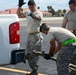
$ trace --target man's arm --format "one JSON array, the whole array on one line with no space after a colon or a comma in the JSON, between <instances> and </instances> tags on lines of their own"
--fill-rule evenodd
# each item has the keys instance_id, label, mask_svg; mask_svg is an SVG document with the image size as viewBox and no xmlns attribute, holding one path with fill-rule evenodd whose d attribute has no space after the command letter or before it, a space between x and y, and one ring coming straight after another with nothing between
<instances>
[{"instance_id":1,"label":"man's arm","mask_svg":"<svg viewBox=\"0 0 76 75\"><path fill-rule=\"evenodd\" d=\"M55 49L54 54L56 54L60 49L62 45L63 44L59 43L58 44Z\"/></svg>"},{"instance_id":2,"label":"man's arm","mask_svg":"<svg viewBox=\"0 0 76 75\"><path fill-rule=\"evenodd\" d=\"M42 20L43 18L43 14L41 13L39 13L38 17L37 15L37 20Z\"/></svg>"},{"instance_id":3,"label":"man's arm","mask_svg":"<svg viewBox=\"0 0 76 75\"><path fill-rule=\"evenodd\" d=\"M54 38L50 40L50 49L49 53L44 55L44 58L47 60L49 60L51 55L52 57L54 55L55 47L55 39Z\"/></svg>"},{"instance_id":4,"label":"man's arm","mask_svg":"<svg viewBox=\"0 0 76 75\"><path fill-rule=\"evenodd\" d=\"M49 54L45 54L44 57L47 61L48 60L50 59L50 56L52 56L57 53L60 49L61 47L61 43L58 43L57 47L55 44L55 39L52 39L50 42L51 47L50 48Z\"/></svg>"},{"instance_id":5,"label":"man's arm","mask_svg":"<svg viewBox=\"0 0 76 75\"><path fill-rule=\"evenodd\" d=\"M55 44L55 39L53 39L55 38L51 39L50 43L50 47L49 56L53 55L53 54L55 50L56 45Z\"/></svg>"},{"instance_id":6,"label":"man's arm","mask_svg":"<svg viewBox=\"0 0 76 75\"><path fill-rule=\"evenodd\" d=\"M66 26L68 21L65 17L63 20L62 27L65 28L66 28Z\"/></svg>"},{"instance_id":7,"label":"man's arm","mask_svg":"<svg viewBox=\"0 0 76 75\"><path fill-rule=\"evenodd\" d=\"M41 20L41 17L39 16L35 18L37 19L35 20Z\"/></svg>"},{"instance_id":8,"label":"man's arm","mask_svg":"<svg viewBox=\"0 0 76 75\"><path fill-rule=\"evenodd\" d=\"M26 17L23 12L23 9L20 7L18 7L17 12L18 17L21 18L25 18Z\"/></svg>"},{"instance_id":9,"label":"man's arm","mask_svg":"<svg viewBox=\"0 0 76 75\"><path fill-rule=\"evenodd\" d=\"M36 20L40 20L43 19L39 16L37 16L32 13L31 13L27 16L31 16L31 17Z\"/></svg>"}]
</instances>

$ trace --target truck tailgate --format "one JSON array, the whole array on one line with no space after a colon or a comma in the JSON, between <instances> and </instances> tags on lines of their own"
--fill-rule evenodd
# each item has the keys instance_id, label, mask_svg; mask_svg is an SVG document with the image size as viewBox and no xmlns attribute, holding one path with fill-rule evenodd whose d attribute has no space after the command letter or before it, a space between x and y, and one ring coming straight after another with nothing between
<instances>
[{"instance_id":1,"label":"truck tailgate","mask_svg":"<svg viewBox=\"0 0 76 75\"><path fill-rule=\"evenodd\" d=\"M9 15L4 14L2 15L0 15L0 64L9 64L11 60L11 52L15 49L19 49L20 45L20 43L10 44L10 43L9 40L10 42L9 37L9 28L12 23L19 22L19 20L16 14L10 14L12 15L8 14Z\"/></svg>"}]
</instances>

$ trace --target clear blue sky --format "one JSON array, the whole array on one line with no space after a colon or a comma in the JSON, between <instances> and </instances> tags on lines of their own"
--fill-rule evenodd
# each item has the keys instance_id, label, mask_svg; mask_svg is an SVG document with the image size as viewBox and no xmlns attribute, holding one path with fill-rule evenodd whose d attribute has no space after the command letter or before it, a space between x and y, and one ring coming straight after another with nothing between
<instances>
[{"instance_id":1,"label":"clear blue sky","mask_svg":"<svg viewBox=\"0 0 76 75\"><path fill-rule=\"evenodd\" d=\"M68 1L70 0L35 0L35 1L38 7L39 5L40 7L40 9L45 10L47 10L47 6L51 5L55 10L62 9L69 9L68 5ZM3 10L11 8L16 8L18 3L18 0L0 0L0 10ZM26 5L22 6L26 8L28 7L26 3ZM28 0L23 0L26 2L28 2Z\"/></svg>"}]
</instances>

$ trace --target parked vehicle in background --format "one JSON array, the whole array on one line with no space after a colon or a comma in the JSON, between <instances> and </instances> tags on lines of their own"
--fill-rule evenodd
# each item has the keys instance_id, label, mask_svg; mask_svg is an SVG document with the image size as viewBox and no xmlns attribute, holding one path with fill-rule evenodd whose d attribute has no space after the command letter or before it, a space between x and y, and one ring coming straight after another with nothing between
<instances>
[{"instance_id":1,"label":"parked vehicle in background","mask_svg":"<svg viewBox=\"0 0 76 75\"><path fill-rule=\"evenodd\" d=\"M8 15L4 14L2 15L1 13L0 18L0 65L7 64L9 64L14 63L12 64L19 62L21 62L23 60L24 54L23 56L24 53L24 51L23 53L24 49L20 49L20 26L18 16L15 14L6 14Z\"/></svg>"}]
</instances>

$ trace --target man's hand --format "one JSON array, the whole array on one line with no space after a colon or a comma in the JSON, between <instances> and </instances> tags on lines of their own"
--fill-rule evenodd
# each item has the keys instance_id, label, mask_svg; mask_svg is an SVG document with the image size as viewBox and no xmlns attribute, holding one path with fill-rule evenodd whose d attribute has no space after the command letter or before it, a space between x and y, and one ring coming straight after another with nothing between
<instances>
[{"instance_id":1,"label":"man's hand","mask_svg":"<svg viewBox=\"0 0 76 75\"><path fill-rule=\"evenodd\" d=\"M47 61L48 60L50 59L50 56L47 54L45 54L44 57Z\"/></svg>"},{"instance_id":2,"label":"man's hand","mask_svg":"<svg viewBox=\"0 0 76 75\"><path fill-rule=\"evenodd\" d=\"M21 7L25 4L27 3L23 1L25 0L19 0L18 6Z\"/></svg>"},{"instance_id":3,"label":"man's hand","mask_svg":"<svg viewBox=\"0 0 76 75\"><path fill-rule=\"evenodd\" d=\"M33 19L37 20L41 20L41 17L38 17L36 16L32 13L31 13L27 16L31 16Z\"/></svg>"},{"instance_id":4,"label":"man's hand","mask_svg":"<svg viewBox=\"0 0 76 75\"><path fill-rule=\"evenodd\" d=\"M27 16L30 16L34 19L36 19L36 16L32 13L31 13Z\"/></svg>"}]
</instances>

